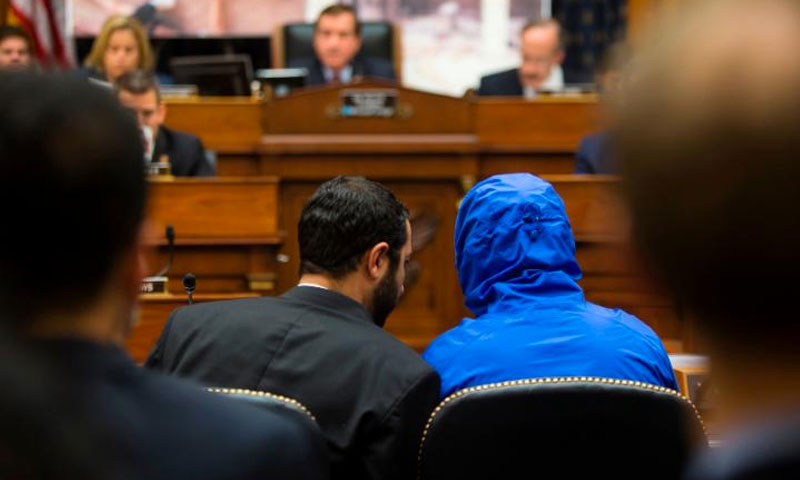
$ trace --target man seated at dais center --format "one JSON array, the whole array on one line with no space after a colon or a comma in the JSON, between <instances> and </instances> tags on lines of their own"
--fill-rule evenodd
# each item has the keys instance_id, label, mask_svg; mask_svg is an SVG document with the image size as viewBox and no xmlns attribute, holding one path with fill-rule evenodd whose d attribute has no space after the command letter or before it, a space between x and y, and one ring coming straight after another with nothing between
<instances>
[{"instance_id":1,"label":"man seated at dais center","mask_svg":"<svg viewBox=\"0 0 800 480\"><path fill-rule=\"evenodd\" d=\"M349 6L337 4L325 8L319 15L314 25L313 46L316 57L300 59L290 62L289 67L308 69L307 86L313 86L326 84L335 85L352 82L364 77L379 77L395 81L396 77L393 65L386 60L358 54L362 46L361 33L361 25L353 8Z\"/></svg>"}]
</instances>

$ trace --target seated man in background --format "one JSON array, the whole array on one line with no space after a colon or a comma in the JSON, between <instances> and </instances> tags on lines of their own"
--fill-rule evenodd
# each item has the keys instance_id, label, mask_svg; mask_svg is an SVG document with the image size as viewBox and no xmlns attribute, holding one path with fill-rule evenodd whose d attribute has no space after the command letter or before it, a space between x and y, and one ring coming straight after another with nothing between
<instances>
[{"instance_id":1,"label":"seated man in background","mask_svg":"<svg viewBox=\"0 0 800 480\"><path fill-rule=\"evenodd\" d=\"M75 435L83 444L70 445L83 453L91 452L84 470L100 470L96 478L196 479L263 478L326 478L325 450L318 432L294 419L215 396L195 386L142 370L121 350L132 325L142 272L141 245L146 186L142 165L142 148L136 123L109 93L78 78L18 74L0 76L0 202L8 207L24 200L24 208L5 208L0 245L0 329L46 373L29 380L52 377L64 386L42 385L41 393L56 395L58 406L70 412L62 428L81 425ZM25 457L36 458L29 442L21 447ZM47 457L63 458L63 452L47 452ZM32 405L53 403L33 398ZM2 410L2 417L14 416L14 412ZM4 450L0 465L10 460ZM71 431L61 432L55 436L70 437ZM52 478L69 477L62 471ZM2 418L4 426L14 419Z\"/></svg>"},{"instance_id":2,"label":"seated man in background","mask_svg":"<svg viewBox=\"0 0 800 480\"><path fill-rule=\"evenodd\" d=\"M715 415L722 446L710 451L689 479L800 479L800 324L796 301L800 264L800 187L800 135L800 60L794 46L800 44L800 4L795 0L764 0L755 10L748 0L705 1L676 18L670 36L659 36L643 54L629 77L635 80L622 105L617 147L638 240L650 263L691 313L712 360L712 381L718 392L719 410ZM746 73L732 74L735 65L747 65Z\"/></svg>"},{"instance_id":3,"label":"seated man in background","mask_svg":"<svg viewBox=\"0 0 800 480\"><path fill-rule=\"evenodd\" d=\"M623 71L631 58L630 48L625 43L618 43L610 46L604 54L595 72L595 83L603 105L608 105L617 99L623 87ZM575 174L605 174L609 175L618 173L616 158L611 149L609 132L604 130L586 136L581 139L576 157Z\"/></svg>"},{"instance_id":4,"label":"seated man in background","mask_svg":"<svg viewBox=\"0 0 800 480\"><path fill-rule=\"evenodd\" d=\"M578 282L582 274L575 258L575 244L563 202L549 183L530 174L507 174L491 177L474 186L463 199L457 216L455 233L456 265L466 305L477 317L462 322L433 341L422 356L440 373L443 397L467 387L516 379L574 376L603 377L639 381L678 390L668 356L658 336L642 322L621 310L604 308L586 301Z\"/></svg>"},{"instance_id":5,"label":"seated man in background","mask_svg":"<svg viewBox=\"0 0 800 480\"><path fill-rule=\"evenodd\" d=\"M190 378L214 386L267 390L294 398L306 405L315 416L328 440L333 479L414 479L419 443L427 418L438 402L439 377L416 353L381 328L403 292L406 264L411 253L411 230L407 210L386 187L361 177L338 177L323 184L303 208L298 227L301 273L299 285L280 296L202 304L177 310L168 321L157 344L146 363L147 367Z\"/></svg>"},{"instance_id":6,"label":"seated man in background","mask_svg":"<svg viewBox=\"0 0 800 480\"><path fill-rule=\"evenodd\" d=\"M351 6L337 4L325 8L319 15L314 26L313 46L316 56L291 62L288 66L294 68L304 68L308 70L306 85L311 86L327 84L335 85L352 82L362 77L380 77L392 80L397 79L391 62L378 58L367 57L359 54L361 47L361 25L357 18L355 10Z\"/></svg>"},{"instance_id":7,"label":"seated man in background","mask_svg":"<svg viewBox=\"0 0 800 480\"><path fill-rule=\"evenodd\" d=\"M167 109L161 97L157 81L154 75L140 70L136 70L121 76L114 85L120 102L135 113L140 126L145 132L145 156L151 162L169 162L171 166L171 174L178 176L213 176L216 172L206 156L204 146L199 138L190 134L173 130L164 125Z\"/></svg>"},{"instance_id":8,"label":"seated man in background","mask_svg":"<svg viewBox=\"0 0 800 480\"><path fill-rule=\"evenodd\" d=\"M560 66L565 56L563 35L561 27L556 20L549 19L531 22L525 25L521 32L521 52L522 62L520 67L482 77L477 93L480 96L523 96L527 98L534 98L538 91L559 91L564 89L563 71Z\"/></svg>"},{"instance_id":9,"label":"seated man in background","mask_svg":"<svg viewBox=\"0 0 800 480\"><path fill-rule=\"evenodd\" d=\"M30 38L24 30L15 26L5 25L0 27L0 70L23 70L33 67L32 48Z\"/></svg>"}]
</instances>

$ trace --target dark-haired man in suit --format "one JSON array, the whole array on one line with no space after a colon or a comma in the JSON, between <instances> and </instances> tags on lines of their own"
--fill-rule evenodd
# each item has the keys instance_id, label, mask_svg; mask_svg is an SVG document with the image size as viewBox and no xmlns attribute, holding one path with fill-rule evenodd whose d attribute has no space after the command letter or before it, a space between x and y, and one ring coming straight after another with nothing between
<instances>
[{"instance_id":1,"label":"dark-haired man in suit","mask_svg":"<svg viewBox=\"0 0 800 480\"><path fill-rule=\"evenodd\" d=\"M206 156L202 141L196 136L168 128L164 125L167 109L162 99L156 77L151 73L138 70L122 75L114 85L121 103L136 114L140 127L148 129L150 133L146 146L145 156L152 162L168 161L173 175L186 177L211 176L215 174L214 168Z\"/></svg>"},{"instance_id":2,"label":"dark-haired man in suit","mask_svg":"<svg viewBox=\"0 0 800 480\"><path fill-rule=\"evenodd\" d=\"M530 22L524 26L521 32L521 52L522 62L520 67L482 77L480 83L477 94L481 96L523 96L527 98L534 98L538 91L558 91L564 88L563 72L560 66L565 56L562 28L557 21L549 19Z\"/></svg>"},{"instance_id":3,"label":"dark-haired man in suit","mask_svg":"<svg viewBox=\"0 0 800 480\"><path fill-rule=\"evenodd\" d=\"M406 209L386 187L360 177L338 177L323 184L303 208L298 227L301 267L300 284L280 296L204 304L178 310L172 315L147 363L148 367L194 379L209 385L266 390L293 397L305 404L316 417L328 441L334 479L413 479L419 442L427 418L439 400L439 377L416 353L381 328L403 292L406 264L411 253L411 229Z\"/></svg>"},{"instance_id":4,"label":"dark-haired man in suit","mask_svg":"<svg viewBox=\"0 0 800 480\"><path fill-rule=\"evenodd\" d=\"M355 10L351 6L337 4L325 8L318 17L314 26L313 46L316 57L301 59L290 63L290 67L308 69L308 75L305 85L310 86L328 84L335 85L347 83L363 77L379 77L391 80L397 79L392 63L382 59L370 57L359 54L361 47L361 25L357 18Z\"/></svg>"}]
</instances>

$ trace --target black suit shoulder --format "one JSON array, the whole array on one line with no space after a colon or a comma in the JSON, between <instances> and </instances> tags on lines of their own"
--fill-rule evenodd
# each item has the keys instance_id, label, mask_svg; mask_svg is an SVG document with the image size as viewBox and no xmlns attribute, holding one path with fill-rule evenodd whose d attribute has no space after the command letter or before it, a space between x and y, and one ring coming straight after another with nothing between
<instances>
[{"instance_id":1,"label":"black suit shoulder","mask_svg":"<svg viewBox=\"0 0 800 480\"><path fill-rule=\"evenodd\" d=\"M412 478L419 439L426 420L439 399L439 377L418 354L375 324L363 306L343 295L311 287L296 287L280 297L267 297L187 306L173 313L147 363L148 367L190 378L202 384L269 391L296 399L305 405L315 416L327 439L334 478Z\"/></svg>"},{"instance_id":2,"label":"black suit shoulder","mask_svg":"<svg viewBox=\"0 0 800 480\"><path fill-rule=\"evenodd\" d=\"M480 96L518 96L522 95L523 91L521 83L519 79L518 71L516 68L484 76L480 79L480 85L477 93Z\"/></svg>"},{"instance_id":3,"label":"black suit shoulder","mask_svg":"<svg viewBox=\"0 0 800 480\"><path fill-rule=\"evenodd\" d=\"M293 358L293 352L309 350L316 343L322 351L346 355L348 361L358 362L363 366L371 366L377 370L402 371L408 385L391 385L397 394L421 377L433 373L433 369L418 355L406 345L373 323L357 318L330 306L311 303L284 297L261 297L217 302L211 302L184 307L175 311L168 322L149 363L159 362L169 366L170 372L189 373L192 378L231 378L235 383L217 386L255 388L263 384L260 376L270 374L266 370L251 368L255 358L274 369L282 369L283 361L274 358L280 351L286 359ZM385 377L381 376L363 387L386 393ZM195 362L193 355L201 353L211 361Z\"/></svg>"},{"instance_id":4,"label":"black suit shoulder","mask_svg":"<svg viewBox=\"0 0 800 480\"><path fill-rule=\"evenodd\" d=\"M321 434L310 422L303 422L278 410L273 411L239 403L234 400L218 397L197 387L157 373L146 372L149 376L146 389L141 395L140 403L149 403L160 415L159 421L151 423L150 428L161 437L162 449L168 449L164 444L172 445L175 451L169 465L174 464L177 471L164 478L212 478L216 479L239 478L299 478L316 479L327 478L327 456ZM180 424L180 428L164 429L169 423ZM142 417L136 424L141 425L148 420ZM159 469L162 476L165 472L163 466ZM196 470L189 474L190 469Z\"/></svg>"},{"instance_id":5,"label":"black suit shoulder","mask_svg":"<svg viewBox=\"0 0 800 480\"><path fill-rule=\"evenodd\" d=\"M582 174L615 174L619 172L616 166L616 161L611 144L608 132L603 131L585 136L581 139L576 156L576 162L575 173Z\"/></svg>"},{"instance_id":6,"label":"black suit shoulder","mask_svg":"<svg viewBox=\"0 0 800 480\"><path fill-rule=\"evenodd\" d=\"M155 161L159 160L161 155L167 155L171 164L173 174L177 176L213 176L215 172L205 155L205 149L201 141L198 137L191 134L174 130L162 125L159 130L153 156Z\"/></svg>"},{"instance_id":7,"label":"black suit shoulder","mask_svg":"<svg viewBox=\"0 0 800 480\"><path fill-rule=\"evenodd\" d=\"M186 382L137 368L119 349L74 341L60 341L47 344L45 349L54 361L65 365L62 376L80 402L81 411L91 416L85 420L94 441L94 449L112 478L138 478L159 479L186 478L216 480L231 478L298 478L318 479L326 476L325 450L318 431L288 415L239 403L214 395Z\"/></svg>"},{"instance_id":8,"label":"black suit shoulder","mask_svg":"<svg viewBox=\"0 0 800 480\"><path fill-rule=\"evenodd\" d=\"M358 57L354 62L354 75L358 75L366 77L377 77L389 80L396 80L396 75L393 64L385 59L373 57Z\"/></svg>"},{"instance_id":9,"label":"black suit shoulder","mask_svg":"<svg viewBox=\"0 0 800 480\"><path fill-rule=\"evenodd\" d=\"M379 58L362 56L360 55L353 59L351 65L353 69L353 77L377 77L392 80L396 80L396 75L393 64L386 60ZM306 57L289 62L289 68L305 68L309 72L306 81L306 86L312 86L323 85L327 83L324 78L323 69L321 64L317 57Z\"/></svg>"}]
</instances>

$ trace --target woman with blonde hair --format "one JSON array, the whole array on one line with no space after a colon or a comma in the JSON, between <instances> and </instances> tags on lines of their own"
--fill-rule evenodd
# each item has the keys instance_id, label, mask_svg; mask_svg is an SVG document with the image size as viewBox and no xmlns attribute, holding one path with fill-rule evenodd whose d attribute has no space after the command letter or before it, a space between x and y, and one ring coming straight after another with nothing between
<instances>
[{"instance_id":1,"label":"woman with blonde hair","mask_svg":"<svg viewBox=\"0 0 800 480\"><path fill-rule=\"evenodd\" d=\"M91 50L84 62L87 76L112 83L126 73L136 70L152 71L153 65L153 56L148 37L142 25L135 19L124 16L111 16L104 23L94 42Z\"/></svg>"}]
</instances>

